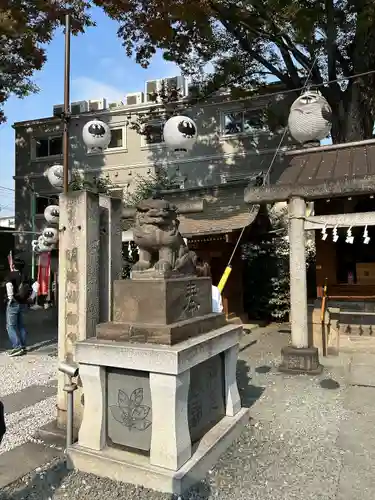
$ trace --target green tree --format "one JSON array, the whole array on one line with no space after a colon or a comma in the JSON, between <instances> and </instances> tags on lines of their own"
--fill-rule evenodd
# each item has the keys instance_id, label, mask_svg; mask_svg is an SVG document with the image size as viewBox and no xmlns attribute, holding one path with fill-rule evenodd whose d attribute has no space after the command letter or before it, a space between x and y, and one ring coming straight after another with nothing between
<instances>
[{"instance_id":1,"label":"green tree","mask_svg":"<svg viewBox=\"0 0 375 500\"><path fill-rule=\"evenodd\" d=\"M244 260L246 289L245 296L246 301L245 306L250 318L283 321L288 318L290 309L290 284L289 261L289 244L287 224L288 219L287 212L287 207L285 203L278 203L268 206L268 215L270 223L270 229L267 233L261 234L252 242L242 246L242 256ZM315 252L314 235L307 234L306 259L308 277L312 277L309 271L314 270L315 260ZM308 289L315 284L308 283Z\"/></svg>"},{"instance_id":2,"label":"green tree","mask_svg":"<svg viewBox=\"0 0 375 500\"><path fill-rule=\"evenodd\" d=\"M375 108L374 99L375 74L353 78L357 74L374 70L375 52L375 3L367 0L223 0L129 0L125 2L117 0L95 0L96 5L102 6L109 16L120 23L119 34L129 56L135 55L136 61L146 68L158 48L163 50L165 59L176 63L197 82L202 78L203 69L210 63L212 70L202 90L203 94L225 86L238 93L245 89L255 91L272 77L291 90L302 88L311 69L311 84L321 85L325 80L349 79L342 83L335 83L319 88L333 109L334 118L332 136L334 142L372 138Z\"/></svg>"},{"instance_id":3,"label":"green tree","mask_svg":"<svg viewBox=\"0 0 375 500\"><path fill-rule=\"evenodd\" d=\"M65 2L53 0L2 0L0 8L0 122L5 120L3 109L4 104L11 94L22 98L39 89L32 81L32 76L35 71L41 69L46 59L46 45L51 41L56 28L64 24L64 17L67 12L71 13L72 33L76 34L84 30L86 26L93 24L87 13L88 2L84 0L72 0Z\"/></svg>"},{"instance_id":4,"label":"green tree","mask_svg":"<svg viewBox=\"0 0 375 500\"><path fill-rule=\"evenodd\" d=\"M75 170L72 174L72 178L68 188L72 191L76 191L85 190L92 191L96 193L109 195L113 189L117 188L111 181L105 178L101 177L92 177L92 179L87 179L84 175L79 172Z\"/></svg>"},{"instance_id":5,"label":"green tree","mask_svg":"<svg viewBox=\"0 0 375 500\"><path fill-rule=\"evenodd\" d=\"M156 168L155 173L144 176L137 175L135 186L133 190L125 195L124 200L125 206L132 207L137 205L140 201L148 198L158 191L170 190L171 189L176 188L175 182L173 177L169 177L166 169L162 168Z\"/></svg>"}]
</instances>

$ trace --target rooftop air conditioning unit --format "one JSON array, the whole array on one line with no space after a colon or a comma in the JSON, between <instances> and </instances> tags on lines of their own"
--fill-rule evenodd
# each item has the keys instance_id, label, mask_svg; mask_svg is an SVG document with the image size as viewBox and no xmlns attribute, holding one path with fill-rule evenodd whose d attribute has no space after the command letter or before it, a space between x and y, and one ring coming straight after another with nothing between
<instances>
[{"instance_id":1,"label":"rooftop air conditioning unit","mask_svg":"<svg viewBox=\"0 0 375 500\"><path fill-rule=\"evenodd\" d=\"M135 93L130 93L126 95L126 105L131 106L135 105L142 104L144 99L144 93L142 92L139 92Z\"/></svg>"},{"instance_id":2,"label":"rooftop air conditioning unit","mask_svg":"<svg viewBox=\"0 0 375 500\"><path fill-rule=\"evenodd\" d=\"M178 89L181 97L185 97L187 93L187 85L186 80L184 76L180 75L175 77L165 78L160 81L160 86L161 86L163 82L166 87L170 89Z\"/></svg>"},{"instance_id":3,"label":"rooftop air conditioning unit","mask_svg":"<svg viewBox=\"0 0 375 500\"><path fill-rule=\"evenodd\" d=\"M154 101L151 97L152 94L156 92L157 93L160 91L161 85L160 86L161 81L159 80L151 80L145 82L145 102L152 103L154 103L158 101Z\"/></svg>"},{"instance_id":4,"label":"rooftop air conditioning unit","mask_svg":"<svg viewBox=\"0 0 375 500\"><path fill-rule=\"evenodd\" d=\"M101 99L91 100L88 101L89 109L89 111L96 111L103 110L107 108L107 100L104 98Z\"/></svg>"},{"instance_id":5,"label":"rooftop air conditioning unit","mask_svg":"<svg viewBox=\"0 0 375 500\"><path fill-rule=\"evenodd\" d=\"M196 97L197 93L198 93L202 90L203 86L203 84L201 83L197 83L191 82L191 83L187 85L187 96L191 98Z\"/></svg>"},{"instance_id":6,"label":"rooftop air conditioning unit","mask_svg":"<svg viewBox=\"0 0 375 500\"><path fill-rule=\"evenodd\" d=\"M89 111L88 110L88 102L86 101L78 101L76 102L72 102L70 106L70 111L72 115L77 115L81 113Z\"/></svg>"},{"instance_id":7,"label":"rooftop air conditioning unit","mask_svg":"<svg viewBox=\"0 0 375 500\"><path fill-rule=\"evenodd\" d=\"M53 108L53 116L56 117L61 117L64 111L64 105L62 104L58 104L60 105L54 105Z\"/></svg>"},{"instance_id":8,"label":"rooftop air conditioning unit","mask_svg":"<svg viewBox=\"0 0 375 500\"><path fill-rule=\"evenodd\" d=\"M121 101L113 101L115 102L110 102L108 106L108 107L110 110L113 109L123 106L125 104Z\"/></svg>"}]
</instances>

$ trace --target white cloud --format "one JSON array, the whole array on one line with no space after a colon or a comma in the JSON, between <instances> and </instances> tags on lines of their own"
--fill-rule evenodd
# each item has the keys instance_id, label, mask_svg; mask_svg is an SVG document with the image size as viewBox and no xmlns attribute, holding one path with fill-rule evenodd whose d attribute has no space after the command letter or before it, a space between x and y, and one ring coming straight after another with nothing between
<instances>
[{"instance_id":1,"label":"white cloud","mask_svg":"<svg viewBox=\"0 0 375 500\"><path fill-rule=\"evenodd\" d=\"M72 80L72 101L87 100L94 99L98 99L105 98L110 101L114 101L121 100L124 96L124 90L108 84L86 77L79 77Z\"/></svg>"}]
</instances>

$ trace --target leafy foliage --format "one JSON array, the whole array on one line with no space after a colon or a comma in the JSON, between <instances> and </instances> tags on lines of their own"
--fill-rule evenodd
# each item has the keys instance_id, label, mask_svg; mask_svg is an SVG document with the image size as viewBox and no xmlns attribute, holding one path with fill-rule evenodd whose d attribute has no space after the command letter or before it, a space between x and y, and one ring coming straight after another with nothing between
<instances>
[{"instance_id":1,"label":"leafy foliage","mask_svg":"<svg viewBox=\"0 0 375 500\"><path fill-rule=\"evenodd\" d=\"M302 87L311 70L310 83L320 85L325 80L334 80L339 77L345 78L374 69L375 51L375 3L361 0L149 0L95 0L96 4L102 6L108 15L120 23L119 34L129 56L135 56L137 62L146 68L158 48L163 50L165 59L176 63L197 82L203 82L202 94L225 87L239 93L243 89L255 91L271 78L280 82L288 89L297 89ZM347 81L341 85L336 82L320 88L332 108L335 116L332 133L334 142L350 139L371 138L374 119L374 74ZM203 75L208 63L212 70L207 79Z\"/></svg>"},{"instance_id":2,"label":"leafy foliage","mask_svg":"<svg viewBox=\"0 0 375 500\"><path fill-rule=\"evenodd\" d=\"M270 79L279 81L286 89L294 90L302 87L310 73L310 85L320 85L328 79L331 83L320 88L333 109L334 117L332 136L334 142L371 138L375 114L375 74L352 77L375 69L375 3L363 0L109 0L93 0L92 4L102 7L108 15L119 23L118 33L129 56L134 56L138 63L146 68L157 49L162 49L166 60L176 62L196 83L196 98L200 99L221 88L229 88L236 97L245 91L257 93ZM0 56L2 63L0 79L0 107L12 93L21 97L37 90L31 79L33 72L42 68L46 58L45 47L51 40L55 29L62 25L64 14L69 11L72 15L73 32L77 34L93 23L89 16L90 0L71 0L64 2L53 0L6 0L0 8ZM178 89L173 89L163 101L177 107ZM291 93L287 99L279 122L285 122L285 114L291 101L298 93ZM334 82L337 78L344 78L342 83Z\"/></svg>"},{"instance_id":3,"label":"leafy foliage","mask_svg":"<svg viewBox=\"0 0 375 500\"><path fill-rule=\"evenodd\" d=\"M99 177L93 177L92 181L86 179L84 175L77 171L73 171L72 175L72 179L69 185L69 189L73 191L86 190L101 194L110 194L111 190L115 188L114 184L109 180L105 178Z\"/></svg>"},{"instance_id":4,"label":"leafy foliage","mask_svg":"<svg viewBox=\"0 0 375 500\"><path fill-rule=\"evenodd\" d=\"M245 293L246 301L245 305L250 317L256 319L272 319L282 321L288 318L290 309L290 285L289 262L289 242L287 234L287 208L285 204L275 204L268 212L272 228L270 232L261 236L257 242L244 245L242 249L242 256L245 262L246 289ZM311 239L307 238L306 256L307 262L307 271L315 264L315 247Z\"/></svg>"},{"instance_id":5,"label":"leafy foliage","mask_svg":"<svg viewBox=\"0 0 375 500\"><path fill-rule=\"evenodd\" d=\"M0 59L1 63L0 78L0 122L5 119L2 107L10 94L14 94L18 97L24 97L38 90L31 78L35 70L40 70L46 60L46 46L52 39L55 29L64 24L64 17L67 12L71 12L71 20L72 32L76 34L83 31L85 27L93 24L86 12L90 2L83 0L71 0L67 2L62 2L54 0L4 0L0 6Z\"/></svg>"},{"instance_id":6,"label":"leafy foliage","mask_svg":"<svg viewBox=\"0 0 375 500\"><path fill-rule=\"evenodd\" d=\"M124 201L125 206L130 206L128 207L136 206L141 200L149 198L158 190L164 190L173 189L176 187L174 177L169 177L165 168L156 168L154 174L150 173L147 177L138 175L136 178L136 183L133 191L125 194Z\"/></svg>"}]
</instances>

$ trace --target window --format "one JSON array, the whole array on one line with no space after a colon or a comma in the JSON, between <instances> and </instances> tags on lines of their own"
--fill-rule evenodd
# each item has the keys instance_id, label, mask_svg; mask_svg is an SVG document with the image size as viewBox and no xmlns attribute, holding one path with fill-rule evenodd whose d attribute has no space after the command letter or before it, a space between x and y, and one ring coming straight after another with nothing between
<instances>
[{"instance_id":1,"label":"window","mask_svg":"<svg viewBox=\"0 0 375 500\"><path fill-rule=\"evenodd\" d=\"M163 128L164 124L161 122L157 122L159 123L151 123L146 125L144 131L142 138L143 138L143 145L145 146L157 144L162 144L160 143L164 142L163 135Z\"/></svg>"},{"instance_id":2,"label":"window","mask_svg":"<svg viewBox=\"0 0 375 500\"><path fill-rule=\"evenodd\" d=\"M40 215L44 214L44 212L47 206L54 204L58 205L59 201L58 196L53 196L53 195L49 197L45 196L40 196L36 197L36 215Z\"/></svg>"},{"instance_id":3,"label":"window","mask_svg":"<svg viewBox=\"0 0 375 500\"><path fill-rule=\"evenodd\" d=\"M39 138L35 139L35 158L45 158L53 156L58 156L62 155L63 143L62 136L55 136L57 137Z\"/></svg>"},{"instance_id":4,"label":"window","mask_svg":"<svg viewBox=\"0 0 375 500\"><path fill-rule=\"evenodd\" d=\"M108 146L108 149L123 148L124 146L124 130L123 128L119 128L117 129L111 129L111 140Z\"/></svg>"},{"instance_id":5,"label":"window","mask_svg":"<svg viewBox=\"0 0 375 500\"><path fill-rule=\"evenodd\" d=\"M242 111L236 111L223 113L223 135L248 134L267 131L267 127L265 123L265 118L263 110L244 110Z\"/></svg>"}]
</instances>

